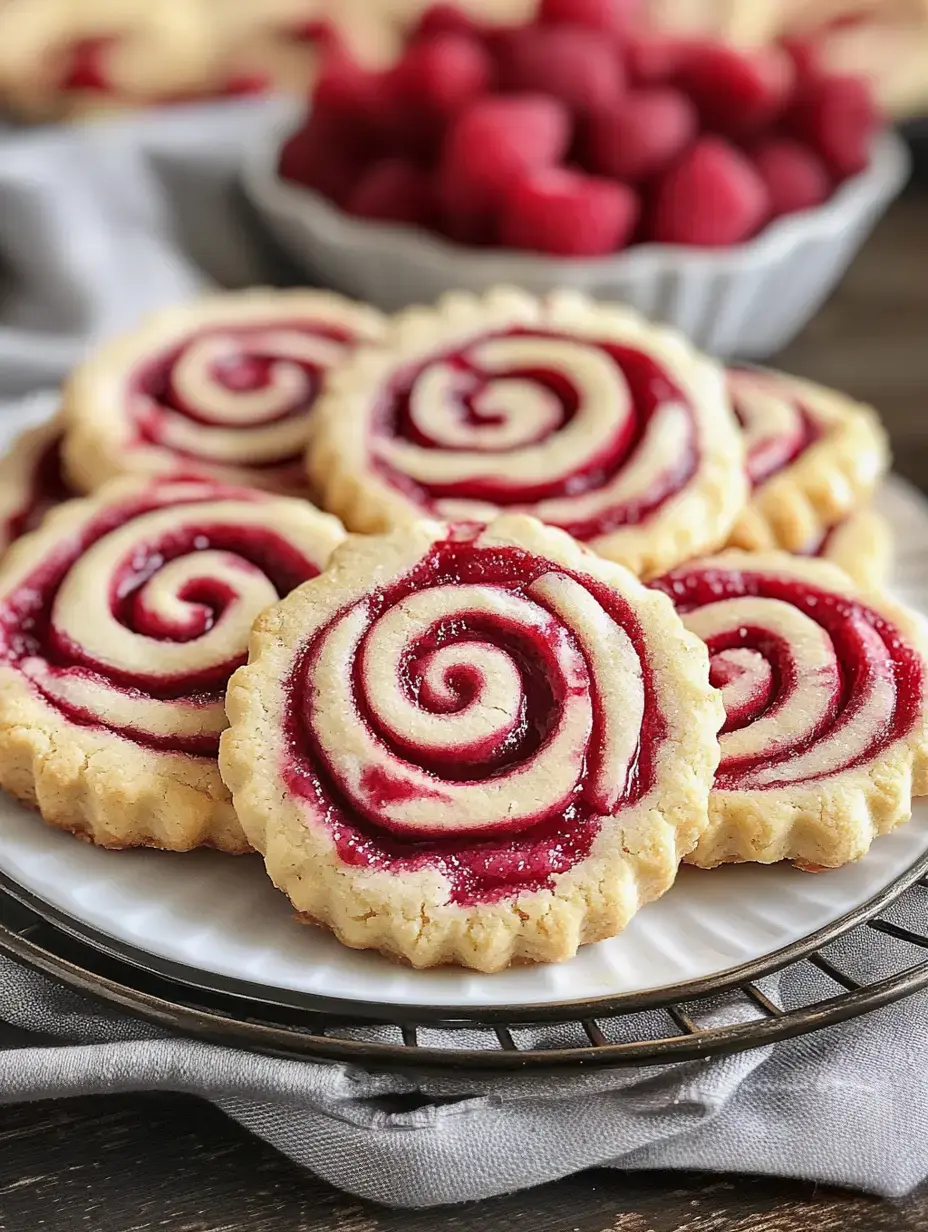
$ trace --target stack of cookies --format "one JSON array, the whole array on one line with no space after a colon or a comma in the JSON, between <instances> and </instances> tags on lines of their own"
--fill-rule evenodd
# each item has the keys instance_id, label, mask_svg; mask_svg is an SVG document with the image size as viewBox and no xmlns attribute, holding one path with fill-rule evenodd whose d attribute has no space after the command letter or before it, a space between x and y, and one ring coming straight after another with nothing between
<instances>
[{"instance_id":1,"label":"stack of cookies","mask_svg":"<svg viewBox=\"0 0 928 1232\"><path fill-rule=\"evenodd\" d=\"M321 44L332 34L363 64L382 66L391 63L434 0L157 0L4 0L0 7L0 106L25 119L71 118L175 102L276 90L305 93L316 78ZM865 77L888 113L901 117L921 114L928 102L928 8L923 0L641 0L457 0L452 5L466 18L493 26L521 23L546 6L562 21L593 19L614 7L628 24L664 35L717 38L744 47L761 46L782 38L810 39L816 54L830 71Z\"/></svg>"},{"instance_id":2,"label":"stack of cookies","mask_svg":"<svg viewBox=\"0 0 928 1232\"><path fill-rule=\"evenodd\" d=\"M543 300L503 287L480 298L459 293L390 318L326 292L257 290L212 297L165 313L93 354L68 380L57 420L21 439L0 466L0 519L8 547L0 569L0 784L55 825L105 847L256 849L301 916L333 930L346 945L379 950L420 967L450 962L482 970L569 958L583 944L616 935L639 907L670 888L682 859L707 869L732 860L831 868L865 856L874 838L910 818L912 794L928 792L927 671L918 620L883 594L890 534L869 503L889 463L886 440L874 411L830 390L767 370L724 370L683 339L624 308L561 292Z\"/></svg>"},{"instance_id":3,"label":"stack of cookies","mask_svg":"<svg viewBox=\"0 0 928 1232\"><path fill-rule=\"evenodd\" d=\"M388 65L398 54L410 29L432 0L156 0L4 0L0 7L0 108L26 119L81 118L203 98L219 98L275 91L306 93L315 79L321 48L333 37L363 65ZM458 0L459 8L495 25L524 20L537 8L537 0Z\"/></svg>"}]
</instances>

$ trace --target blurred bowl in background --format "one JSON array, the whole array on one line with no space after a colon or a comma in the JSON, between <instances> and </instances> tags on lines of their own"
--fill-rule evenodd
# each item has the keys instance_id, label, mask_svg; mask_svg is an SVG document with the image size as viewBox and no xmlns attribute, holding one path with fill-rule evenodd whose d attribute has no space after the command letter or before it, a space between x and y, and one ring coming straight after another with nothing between
<instances>
[{"instance_id":1,"label":"blurred bowl in background","mask_svg":"<svg viewBox=\"0 0 928 1232\"><path fill-rule=\"evenodd\" d=\"M634 246L614 255L592 259L560 259L509 250L463 247L429 232L401 225L367 221L347 214L311 189L283 180L277 172L282 147L299 122L295 110L258 136L247 151L242 172L246 195L272 235L311 279L391 312L412 303L430 302L452 288L481 292L499 283L513 284L539 295L563 286L632 305L647 316L681 330L703 349L722 357L765 358L786 346L826 299L886 208L902 189L909 175L911 161L906 143L891 129L877 137L868 169L843 183L825 205L776 219L751 241L723 250L652 244Z\"/></svg>"}]
</instances>

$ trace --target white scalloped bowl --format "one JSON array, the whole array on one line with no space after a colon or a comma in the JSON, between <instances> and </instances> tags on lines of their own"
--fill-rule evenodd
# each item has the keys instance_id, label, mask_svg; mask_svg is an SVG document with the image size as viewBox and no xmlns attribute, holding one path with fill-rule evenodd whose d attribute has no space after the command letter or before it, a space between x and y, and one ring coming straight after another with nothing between
<instances>
[{"instance_id":1,"label":"white scalloped bowl","mask_svg":"<svg viewBox=\"0 0 928 1232\"><path fill-rule=\"evenodd\" d=\"M647 316L680 329L705 350L724 357L764 358L781 349L798 333L830 293L883 212L905 184L910 168L908 148L892 130L876 139L870 166L844 184L825 205L776 220L752 241L727 249L700 249L648 243L609 257L593 259L558 259L507 250L471 249L411 227L365 221L346 214L310 189L282 180L277 171L281 147L299 121L291 111L258 137L247 152L243 170L243 186L253 206L277 241L312 279L391 312L410 303L431 302L450 289L482 291L501 283L517 285L539 295L566 286L599 298L627 302Z\"/></svg>"}]
</instances>

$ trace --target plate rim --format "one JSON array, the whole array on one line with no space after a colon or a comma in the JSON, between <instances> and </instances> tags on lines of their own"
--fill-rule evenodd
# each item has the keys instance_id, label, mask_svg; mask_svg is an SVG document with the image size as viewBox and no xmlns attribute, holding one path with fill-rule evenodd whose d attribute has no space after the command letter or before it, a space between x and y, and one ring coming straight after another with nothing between
<instances>
[{"instance_id":1,"label":"plate rim","mask_svg":"<svg viewBox=\"0 0 928 1232\"><path fill-rule=\"evenodd\" d=\"M856 1018L928 987L928 959L873 984L759 1019L649 1040L611 1042L588 1030L589 1044L560 1049L522 1049L501 1037L501 1027L494 1027L502 1049L442 1048L417 1043L416 1026L394 1025L402 1030L403 1045L330 1035L324 1021L316 1035L291 1022L268 1022L231 1015L218 994L219 1005L183 1003L144 987L142 972L135 983L126 982L124 964L116 963L117 975L107 974L32 941L30 927L16 931L0 918L0 952L69 987L172 1032L180 1031L210 1043L238 1047L261 1054L344 1064L376 1064L380 1069L439 1074L470 1074L479 1081L487 1081L492 1073L581 1072L589 1067L607 1068L706 1060L745 1051L810 1034ZM0 904L9 897L0 890ZM491 1029L493 1024L470 1024Z\"/></svg>"},{"instance_id":2,"label":"plate rim","mask_svg":"<svg viewBox=\"0 0 928 1232\"><path fill-rule=\"evenodd\" d=\"M0 869L0 890L67 936L116 961L199 992L230 996L242 1002L301 1011L310 1014L369 1024L381 1022L444 1025L472 1023L518 1025L614 1016L646 1011L721 993L771 975L823 948L882 912L928 874L928 847L910 866L868 899L810 933L761 956L713 975L636 992L615 993L596 998L505 1004L455 1006L354 999L268 986L183 964L145 951L75 918L24 887Z\"/></svg>"}]
</instances>

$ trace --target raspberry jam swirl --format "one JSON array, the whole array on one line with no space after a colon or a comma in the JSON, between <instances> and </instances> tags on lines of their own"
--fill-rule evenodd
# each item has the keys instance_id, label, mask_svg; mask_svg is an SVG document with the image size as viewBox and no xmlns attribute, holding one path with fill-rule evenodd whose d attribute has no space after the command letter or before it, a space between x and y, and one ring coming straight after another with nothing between
<instances>
[{"instance_id":1,"label":"raspberry jam swirl","mask_svg":"<svg viewBox=\"0 0 928 1232\"><path fill-rule=\"evenodd\" d=\"M678 569L655 584L672 598L687 627L703 639L710 652L710 682L721 690L727 716L721 739L722 757L715 785L717 790L755 790L809 783L872 763L893 742L909 734L919 715L923 696L923 664L920 656L888 618L853 598L812 582L805 574L719 563Z\"/></svg>"},{"instance_id":2,"label":"raspberry jam swirl","mask_svg":"<svg viewBox=\"0 0 928 1232\"><path fill-rule=\"evenodd\" d=\"M0 463L0 553L24 533L35 528L49 509L74 495L64 477L61 454L62 432L55 423L27 431L15 442L10 452Z\"/></svg>"},{"instance_id":3,"label":"raspberry jam swirl","mask_svg":"<svg viewBox=\"0 0 928 1232\"><path fill-rule=\"evenodd\" d=\"M456 538L438 541L397 579L328 615L295 656L287 683L285 779L319 824L327 826L343 863L399 873L433 867L448 880L452 902L471 904L546 886L587 856L603 822L640 801L653 785L655 752L663 730L643 632L629 603L609 586L512 545L481 545L462 529Z\"/></svg>"},{"instance_id":4,"label":"raspberry jam swirl","mask_svg":"<svg viewBox=\"0 0 928 1232\"><path fill-rule=\"evenodd\" d=\"M750 483L755 488L792 463L821 436L821 427L809 409L791 393L788 383L769 373L731 368L728 373L728 385L736 417L742 429L745 443L747 472Z\"/></svg>"},{"instance_id":5,"label":"raspberry jam swirl","mask_svg":"<svg viewBox=\"0 0 928 1232\"><path fill-rule=\"evenodd\" d=\"M164 104L177 104L215 97L235 97L266 92L272 83L266 74L235 74L219 82L204 82L201 87L174 92L163 89L155 91L133 89L130 83L122 83L110 62L119 52L120 40L114 36L80 39L69 46L65 54L62 74L57 84L57 90L63 94L82 93L94 94L128 103Z\"/></svg>"},{"instance_id":6,"label":"raspberry jam swirl","mask_svg":"<svg viewBox=\"0 0 928 1232\"><path fill-rule=\"evenodd\" d=\"M77 502L72 520L60 523L57 538L46 528L42 554L29 556L0 593L0 662L18 670L50 707L75 724L109 730L146 748L215 757L220 731L226 726L223 698L230 673L244 661L251 625L264 608L319 571L339 535L322 531L317 545L305 527L303 536L279 528L290 504L249 491L204 484L163 483L138 489L114 503L98 502L81 522Z\"/></svg>"},{"instance_id":7,"label":"raspberry jam swirl","mask_svg":"<svg viewBox=\"0 0 928 1232\"><path fill-rule=\"evenodd\" d=\"M849 520L845 520L827 529L820 532L811 539L807 541L802 550L795 554L808 557L827 559L830 558L835 541L846 527Z\"/></svg>"},{"instance_id":8,"label":"raspberry jam swirl","mask_svg":"<svg viewBox=\"0 0 928 1232\"><path fill-rule=\"evenodd\" d=\"M487 521L498 508L529 513L586 541L647 521L690 483L700 466L700 444L692 402L660 362L638 347L568 335L554 330L518 328L483 336L398 372L384 395L373 425L372 449L377 469L412 502L445 519Z\"/></svg>"},{"instance_id":9,"label":"raspberry jam swirl","mask_svg":"<svg viewBox=\"0 0 928 1232\"><path fill-rule=\"evenodd\" d=\"M246 469L250 483L280 491L303 491L305 484L302 456L306 441L308 418L326 370L341 361L351 349L355 338L345 328L320 322L294 320L273 322L261 326L219 325L199 330L178 345L135 370L129 380L129 404L137 444L169 451L176 459L176 471L183 475L209 474L211 468Z\"/></svg>"}]
</instances>

